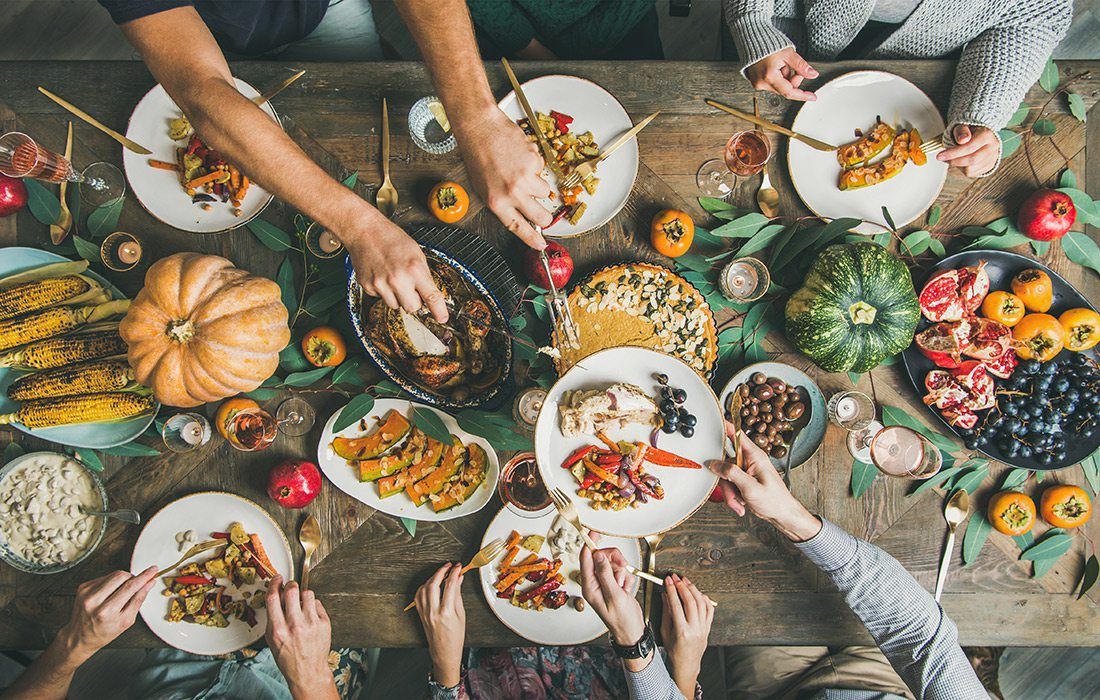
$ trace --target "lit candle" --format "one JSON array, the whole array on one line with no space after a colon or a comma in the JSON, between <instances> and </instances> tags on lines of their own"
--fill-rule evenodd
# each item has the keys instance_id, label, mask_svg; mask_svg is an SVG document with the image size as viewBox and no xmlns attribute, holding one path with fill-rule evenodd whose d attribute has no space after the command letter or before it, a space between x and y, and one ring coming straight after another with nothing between
<instances>
[{"instance_id":1,"label":"lit candle","mask_svg":"<svg viewBox=\"0 0 1100 700\"><path fill-rule=\"evenodd\" d=\"M846 420L856 416L858 412L858 405L855 399L849 396L845 396L837 403L835 411L839 420Z\"/></svg>"},{"instance_id":2,"label":"lit candle","mask_svg":"<svg viewBox=\"0 0 1100 700\"><path fill-rule=\"evenodd\" d=\"M180 431L180 435L184 442L190 445L195 446L201 444L203 436L203 427L196 421L191 421L182 426Z\"/></svg>"},{"instance_id":3,"label":"lit candle","mask_svg":"<svg viewBox=\"0 0 1100 700\"><path fill-rule=\"evenodd\" d=\"M323 231L319 237L318 242L318 246L321 251L327 254L330 254L335 252L341 248L341 243L337 237L328 231Z\"/></svg>"},{"instance_id":4,"label":"lit candle","mask_svg":"<svg viewBox=\"0 0 1100 700\"><path fill-rule=\"evenodd\" d=\"M120 245L117 251L117 256L120 262L127 265L132 265L137 263L141 259L142 249L140 244L136 241L128 241Z\"/></svg>"},{"instance_id":5,"label":"lit candle","mask_svg":"<svg viewBox=\"0 0 1100 700\"><path fill-rule=\"evenodd\" d=\"M517 422L531 428L535 425L547 394L545 390L538 387L531 387L518 395L514 407L513 416Z\"/></svg>"}]
</instances>

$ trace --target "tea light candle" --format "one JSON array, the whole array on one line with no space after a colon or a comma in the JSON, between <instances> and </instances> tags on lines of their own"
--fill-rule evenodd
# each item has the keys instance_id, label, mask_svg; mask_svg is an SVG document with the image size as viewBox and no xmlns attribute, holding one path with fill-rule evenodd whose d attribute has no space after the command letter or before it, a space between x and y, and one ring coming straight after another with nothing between
<instances>
[{"instance_id":1,"label":"tea light candle","mask_svg":"<svg viewBox=\"0 0 1100 700\"><path fill-rule=\"evenodd\" d=\"M136 241L128 241L119 246L117 253L118 260L122 263L128 265L136 264L140 260L142 253L142 246Z\"/></svg>"},{"instance_id":2,"label":"tea light candle","mask_svg":"<svg viewBox=\"0 0 1100 700\"><path fill-rule=\"evenodd\" d=\"M515 402L513 414L516 421L530 429L534 427L547 394L546 390L539 387L532 387L525 390L518 395Z\"/></svg>"},{"instance_id":3,"label":"tea light candle","mask_svg":"<svg viewBox=\"0 0 1100 700\"><path fill-rule=\"evenodd\" d=\"M841 420L847 420L856 416L859 410L857 401L853 397L845 396L839 400L835 408L836 416Z\"/></svg>"},{"instance_id":4,"label":"tea light candle","mask_svg":"<svg viewBox=\"0 0 1100 700\"><path fill-rule=\"evenodd\" d=\"M203 426L196 421L190 421L182 426L180 430L180 436L184 442L189 445L196 446L202 444L203 434Z\"/></svg>"},{"instance_id":5,"label":"tea light candle","mask_svg":"<svg viewBox=\"0 0 1100 700\"><path fill-rule=\"evenodd\" d=\"M319 237L318 242L318 248L323 252L327 254L333 253L340 249L342 244L335 235L328 231L323 231Z\"/></svg>"}]
</instances>

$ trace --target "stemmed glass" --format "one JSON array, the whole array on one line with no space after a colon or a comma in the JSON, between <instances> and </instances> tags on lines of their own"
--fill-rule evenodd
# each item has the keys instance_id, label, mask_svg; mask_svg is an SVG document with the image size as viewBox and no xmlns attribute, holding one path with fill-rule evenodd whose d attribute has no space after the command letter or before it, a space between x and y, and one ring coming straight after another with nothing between
<instances>
[{"instance_id":1,"label":"stemmed glass","mask_svg":"<svg viewBox=\"0 0 1100 700\"><path fill-rule=\"evenodd\" d=\"M696 183L705 196L724 197L731 192L737 176L747 177L761 172L770 158L771 154L770 142L766 134L758 130L745 130L734 134L727 143L721 159L712 159L705 162L697 172Z\"/></svg>"},{"instance_id":2,"label":"stemmed glass","mask_svg":"<svg viewBox=\"0 0 1100 700\"><path fill-rule=\"evenodd\" d=\"M279 432L292 437L306 434L315 423L315 412L307 402L299 397L293 397L283 402L278 408L275 416L260 408L246 408L237 412L226 426L226 435L231 446L241 451L249 452L264 450L274 442Z\"/></svg>"},{"instance_id":3,"label":"stemmed glass","mask_svg":"<svg viewBox=\"0 0 1100 700\"><path fill-rule=\"evenodd\" d=\"M278 406L276 413L277 425L279 430L285 434L292 437L300 436L308 433L315 423L315 412L312 406L303 398L295 396L287 399Z\"/></svg>"},{"instance_id":4,"label":"stemmed glass","mask_svg":"<svg viewBox=\"0 0 1100 700\"><path fill-rule=\"evenodd\" d=\"M83 200L96 207L116 201L125 195L125 178L116 166L103 162L93 163L82 171L76 171L70 160L62 155L44 148L27 135L20 132L8 132L0 136L0 173L13 178L32 178L52 183L67 181L77 183Z\"/></svg>"},{"instance_id":5,"label":"stemmed glass","mask_svg":"<svg viewBox=\"0 0 1100 700\"><path fill-rule=\"evenodd\" d=\"M926 479L938 473L942 465L942 454L929 439L917 431L907 427L894 425L887 427L875 434L870 443L870 454L872 462L881 472L890 476L919 479Z\"/></svg>"}]
</instances>

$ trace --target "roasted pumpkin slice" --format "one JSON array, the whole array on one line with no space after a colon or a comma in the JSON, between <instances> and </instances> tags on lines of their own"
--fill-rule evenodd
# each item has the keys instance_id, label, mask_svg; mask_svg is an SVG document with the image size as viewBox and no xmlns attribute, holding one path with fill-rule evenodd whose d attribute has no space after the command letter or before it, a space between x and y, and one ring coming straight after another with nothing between
<instances>
[{"instance_id":1,"label":"roasted pumpkin slice","mask_svg":"<svg viewBox=\"0 0 1100 700\"><path fill-rule=\"evenodd\" d=\"M903 131L896 135L890 154L876 164L851 168L840 172L838 186L840 190L845 191L879 184L895 176L900 173L909 159L909 132Z\"/></svg>"},{"instance_id":2,"label":"roasted pumpkin slice","mask_svg":"<svg viewBox=\"0 0 1100 700\"><path fill-rule=\"evenodd\" d=\"M895 129L878 119L874 127L857 140L839 147L837 151L837 160L842 168L847 168L867 162L887 148L895 138L896 134Z\"/></svg>"},{"instance_id":3,"label":"roasted pumpkin slice","mask_svg":"<svg viewBox=\"0 0 1100 700\"><path fill-rule=\"evenodd\" d=\"M927 161L927 154L921 150L922 139L917 129L914 128L909 131L909 157L916 166L923 166Z\"/></svg>"},{"instance_id":4,"label":"roasted pumpkin slice","mask_svg":"<svg viewBox=\"0 0 1100 700\"><path fill-rule=\"evenodd\" d=\"M458 473L466 465L466 448L457 436L452 436L455 444L453 446L445 447L442 459L438 465L432 468L421 470L409 469L405 489L407 495L417 505L421 505L427 497L427 493L421 494L418 489L421 481L429 478L440 479L444 485L450 477ZM440 472L447 475L434 476Z\"/></svg>"},{"instance_id":5,"label":"roasted pumpkin slice","mask_svg":"<svg viewBox=\"0 0 1100 700\"><path fill-rule=\"evenodd\" d=\"M449 459L439 468L434 470L424 478L410 487L409 495L417 506L422 505L430 496L441 492L459 471L468 469L473 458L472 454L475 449L484 456L484 452L480 446L473 444L468 447L464 459Z\"/></svg>"},{"instance_id":6,"label":"roasted pumpkin slice","mask_svg":"<svg viewBox=\"0 0 1100 700\"><path fill-rule=\"evenodd\" d=\"M438 513L461 504L471 497L485 479L487 471L488 458L483 448L476 444L471 444L467 452L467 463L462 473L460 480L449 485L444 492L430 496L433 511Z\"/></svg>"},{"instance_id":7,"label":"roasted pumpkin slice","mask_svg":"<svg viewBox=\"0 0 1100 700\"><path fill-rule=\"evenodd\" d=\"M397 473L405 469L421 456L426 448L428 438L423 432L415 428L411 431L408 441L394 452L377 458L357 461L359 481L364 482L374 481L382 477Z\"/></svg>"},{"instance_id":8,"label":"roasted pumpkin slice","mask_svg":"<svg viewBox=\"0 0 1100 700\"><path fill-rule=\"evenodd\" d=\"M447 446L432 438L425 436L426 446L420 457L415 459L407 468L399 472L388 475L378 480L380 497L385 498L396 494L406 489L408 485L422 478L437 467L447 450Z\"/></svg>"},{"instance_id":9,"label":"roasted pumpkin slice","mask_svg":"<svg viewBox=\"0 0 1100 700\"><path fill-rule=\"evenodd\" d=\"M337 437L332 441L332 446L337 455L344 459L353 461L376 458L402 441L411 430L411 425L407 418L396 410L391 410L383 421L371 435L358 438Z\"/></svg>"}]
</instances>

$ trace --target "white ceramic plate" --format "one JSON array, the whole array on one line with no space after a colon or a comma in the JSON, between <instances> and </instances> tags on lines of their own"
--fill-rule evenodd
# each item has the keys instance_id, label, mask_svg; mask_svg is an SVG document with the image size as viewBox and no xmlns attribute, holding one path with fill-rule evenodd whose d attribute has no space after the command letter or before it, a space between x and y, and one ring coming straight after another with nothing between
<instances>
[{"instance_id":1,"label":"white ceramic plate","mask_svg":"<svg viewBox=\"0 0 1100 700\"><path fill-rule=\"evenodd\" d=\"M790 468L798 467L814 455L822 443L828 423L824 398L819 388L813 380L801 370L788 364L777 362L759 362L743 368L732 377L723 389L720 395L722 405L724 409L729 406L732 392L756 372L761 372L770 378L774 377L782 380L789 385L804 387L809 395L809 403L810 417L808 422L796 436L790 452L790 459L770 457L774 466L782 473L789 463Z\"/></svg>"},{"instance_id":2,"label":"white ceramic plate","mask_svg":"<svg viewBox=\"0 0 1100 700\"><path fill-rule=\"evenodd\" d=\"M73 424L47 428L29 429L18 423L11 424L15 429L33 436L59 444L94 449L103 449L128 443L144 433L153 422L160 406L158 402L151 413L116 423L108 422ZM0 249L0 277L4 277L47 265L62 262L71 262L66 258L48 251L25 247L7 247ZM10 413L18 410L18 402L7 399L7 388L12 382L29 372L0 366L0 413ZM126 297L119 289L93 270L89 269L82 273L104 285L117 300Z\"/></svg>"},{"instance_id":3,"label":"white ceramic plate","mask_svg":"<svg viewBox=\"0 0 1100 700\"><path fill-rule=\"evenodd\" d=\"M294 564L289 542L279 526L266 511L250 500L225 492L201 492L185 496L169 504L156 513L143 528L134 547L130 567L132 572L139 572L151 566L163 567L172 564L183 553L178 551L175 537L178 532L193 530L196 543L206 541L212 531L226 531L233 522L240 522L248 533L257 533L272 564L285 581L294 580ZM182 622L170 623L165 619L170 599L162 595L165 588L162 578L158 577L140 612L151 631L168 645L193 654L211 655L228 653L245 647L265 636L267 608L256 609L257 624L251 628L242 621L232 619L228 628L218 628ZM266 588L261 584L246 588L254 591L253 595L262 595ZM212 556L213 550L196 555L194 561L204 561ZM230 586L228 592L239 598L239 593Z\"/></svg>"},{"instance_id":4,"label":"white ceramic plate","mask_svg":"<svg viewBox=\"0 0 1100 700\"><path fill-rule=\"evenodd\" d=\"M712 389L694 370L674 357L653 350L636 347L619 347L598 352L583 359L564 374L550 390L537 419L535 434L535 450L540 472L548 487L558 487L571 496L585 525L599 532L624 537L641 537L671 529L687 519L705 502L717 482L717 476L705 467L699 470L645 465L646 471L657 476L665 490L665 498L620 511L594 510L587 499L576 496L578 485L571 472L560 466L570 454L584 445L600 444L595 436L563 437L560 431L559 406L565 393L576 390L601 389L618 382L636 385L656 400L660 389L654 375L660 373L667 375L671 386L684 389L687 394L686 408L698 418L695 433L691 439L660 433L656 446L702 464L709 460L722 458L725 435L722 413ZM652 427L636 425L620 430L609 431L612 440L640 441L649 444Z\"/></svg>"},{"instance_id":5,"label":"white ceramic plate","mask_svg":"<svg viewBox=\"0 0 1100 700\"><path fill-rule=\"evenodd\" d=\"M930 155L925 165L917 166L910 162L897 176L878 185L841 192L837 187L840 167L833 152L818 151L799 141L791 139L788 148L788 167L795 189L808 208L819 216L830 219L845 217L861 218L866 222L854 230L859 233L873 234L885 231L886 222L880 209L886 205L897 227L904 226L917 218L935 202L945 182L948 166ZM803 103L791 127L793 130L837 146L854 141L856 128L865 132L874 126L877 116L896 127L917 128L923 140L929 140L942 134L945 128L944 120L930 98L911 82L896 75L879 71L858 71L839 76L816 90L817 101Z\"/></svg>"},{"instance_id":6,"label":"white ceramic plate","mask_svg":"<svg viewBox=\"0 0 1100 700\"><path fill-rule=\"evenodd\" d=\"M492 445L484 439L461 430L452 416L427 405L396 399L379 399L372 410L365 418L367 430L359 430L359 422L340 432L340 436L352 438L372 433L377 419L381 419L391 410L396 410L408 417L412 406L435 413L449 430L466 444L477 443L483 447L488 457L486 478L470 499L453 508L436 514L428 503L418 507L404 494L397 494L385 499L380 498L377 484L373 482L360 482L348 461L338 456L330 446L336 434L331 430L341 409L337 410L325 425L318 448L318 465L334 486L359 501L386 514L429 522L436 522L462 517L481 510L488 502L495 491L500 470L498 457Z\"/></svg>"},{"instance_id":7,"label":"white ceramic plate","mask_svg":"<svg viewBox=\"0 0 1100 700\"><path fill-rule=\"evenodd\" d=\"M159 83L145 95L135 108L130 118L126 136L152 151L151 155L141 155L123 148L123 163L130 189L144 208L153 216L164 223L179 229L195 233L218 233L241 226L259 214L272 199L272 195L253 182L249 188L242 203L240 216L233 216L231 203L213 202L210 210L206 211L192 201L181 186L176 172L151 167L148 163L149 158L169 162L176 162L175 148L186 145L186 141L174 141L169 138L168 127L170 121L183 114ZM239 93L250 99L259 94L257 90L241 79L235 78ZM260 108L278 123L280 122L269 101Z\"/></svg>"},{"instance_id":8,"label":"white ceramic plate","mask_svg":"<svg viewBox=\"0 0 1100 700\"><path fill-rule=\"evenodd\" d=\"M497 563L505 554L501 554L496 560L479 570L482 589L490 608L502 623L517 634L539 645L571 645L587 643L607 632L607 628L589 604L580 612L573 607L572 600L557 610L544 609L539 611L525 609L512 605L510 600L498 598L494 586L497 576ZM523 536L534 535L546 536L557 515L553 509L538 518L522 517L505 506L495 517L486 530L481 543L482 547L498 537L507 540L514 529ZM638 540L607 536L600 538L599 547L617 547L629 563L639 568L643 565ZM572 598L581 595L581 587L575 578L576 566L563 563L561 571L565 579L562 589ZM550 546L544 542L539 556L553 559ZM530 552L521 548L518 559L525 558ZM524 590L533 584L526 582L519 589ZM636 591L638 579L632 577Z\"/></svg>"},{"instance_id":9,"label":"white ceramic plate","mask_svg":"<svg viewBox=\"0 0 1100 700\"><path fill-rule=\"evenodd\" d=\"M633 126L631 119L617 99L602 87L585 79L564 75L547 75L522 83L523 91L533 111L547 113L554 110L575 118L569 129L578 133L591 131L598 146L602 149ZM638 171L639 155L636 139L632 139L599 165L596 176L600 181L595 195L582 194L580 200L589 205L576 226L563 219L543 232L548 236L561 237L575 236L600 227L612 219L624 206L633 187ZM512 119L524 118L524 114L512 91L499 102L500 108ZM553 186L555 178L547 172L545 176Z\"/></svg>"}]
</instances>

